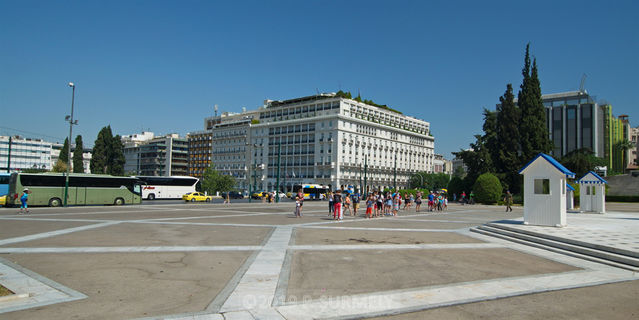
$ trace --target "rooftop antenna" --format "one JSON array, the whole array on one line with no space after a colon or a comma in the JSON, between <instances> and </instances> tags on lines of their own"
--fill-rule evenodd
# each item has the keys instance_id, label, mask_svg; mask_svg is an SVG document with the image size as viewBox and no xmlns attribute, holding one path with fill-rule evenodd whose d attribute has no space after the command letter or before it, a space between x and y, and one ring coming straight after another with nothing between
<instances>
[{"instance_id":1,"label":"rooftop antenna","mask_svg":"<svg viewBox=\"0 0 639 320\"><path fill-rule=\"evenodd\" d=\"M584 73L582 76L580 84L579 91L582 93L586 93L584 89L585 81L587 77L588 76Z\"/></svg>"},{"instance_id":2,"label":"rooftop antenna","mask_svg":"<svg viewBox=\"0 0 639 320\"><path fill-rule=\"evenodd\" d=\"M214 111L215 117L217 117L218 107L218 106L216 103L214 106Z\"/></svg>"}]
</instances>

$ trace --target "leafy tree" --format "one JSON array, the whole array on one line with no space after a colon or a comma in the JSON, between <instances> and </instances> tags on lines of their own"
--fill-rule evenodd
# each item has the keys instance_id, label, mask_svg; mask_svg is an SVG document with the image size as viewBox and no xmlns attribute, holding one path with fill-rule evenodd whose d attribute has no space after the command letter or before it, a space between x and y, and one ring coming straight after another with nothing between
<instances>
[{"instance_id":1,"label":"leafy tree","mask_svg":"<svg viewBox=\"0 0 639 320\"><path fill-rule=\"evenodd\" d=\"M451 180L449 182L447 187L449 195L450 194L461 194L462 191L465 191L465 185L462 178L457 176L453 176Z\"/></svg>"},{"instance_id":2,"label":"leafy tree","mask_svg":"<svg viewBox=\"0 0 639 320\"><path fill-rule=\"evenodd\" d=\"M411 188L427 188L433 190L444 188L447 186L450 179L450 175L443 173L436 173L418 172L412 176L410 182Z\"/></svg>"},{"instance_id":3,"label":"leafy tree","mask_svg":"<svg viewBox=\"0 0 639 320\"><path fill-rule=\"evenodd\" d=\"M490 204L496 203L502 195L502 186L498 178L494 175L489 173L485 173L478 177L473 187L474 192L476 201L481 203Z\"/></svg>"},{"instance_id":4,"label":"leafy tree","mask_svg":"<svg viewBox=\"0 0 639 320\"><path fill-rule=\"evenodd\" d=\"M52 171L60 173L68 171L67 170L67 163L63 161L60 159L58 159L58 160L52 168Z\"/></svg>"},{"instance_id":5,"label":"leafy tree","mask_svg":"<svg viewBox=\"0 0 639 320\"><path fill-rule=\"evenodd\" d=\"M231 191L236 184L235 180L232 176L224 175L217 171L211 166L205 170L201 181L202 191L205 191L210 194L213 194L217 192L226 192Z\"/></svg>"},{"instance_id":6,"label":"leafy tree","mask_svg":"<svg viewBox=\"0 0 639 320\"><path fill-rule=\"evenodd\" d=\"M83 173L84 171L83 156L83 144L82 137L83 136L79 135L76 137L75 144L75 149L73 153L73 164L72 168L74 173Z\"/></svg>"},{"instance_id":7,"label":"leafy tree","mask_svg":"<svg viewBox=\"0 0 639 320\"><path fill-rule=\"evenodd\" d=\"M91 171L93 173L117 175L124 175L124 166L125 160L123 152L123 144L122 144L120 135L113 136L110 126L102 128L98 134L94 146L93 153L90 165Z\"/></svg>"},{"instance_id":8,"label":"leafy tree","mask_svg":"<svg viewBox=\"0 0 639 320\"><path fill-rule=\"evenodd\" d=\"M595 167L600 166L606 166L608 165L606 160L595 156L593 151L588 148L582 148L573 151L567 154L560 159L560 163L575 173L577 178L584 176L588 171L594 170Z\"/></svg>"},{"instance_id":9,"label":"leafy tree","mask_svg":"<svg viewBox=\"0 0 639 320\"><path fill-rule=\"evenodd\" d=\"M549 138L546 123L545 111L541 96L540 82L538 78L538 73L536 59L533 60L532 71L531 70L529 50L530 43L526 45L524 68L522 70L523 80L518 97L518 102L521 112L520 135L521 157L523 161L529 161L540 152L549 153L552 149L552 144Z\"/></svg>"},{"instance_id":10,"label":"leafy tree","mask_svg":"<svg viewBox=\"0 0 639 320\"><path fill-rule=\"evenodd\" d=\"M65 140L62 149L60 150L59 159L65 163L68 163L69 157L68 159L69 151L69 142L68 138L65 138Z\"/></svg>"}]
</instances>

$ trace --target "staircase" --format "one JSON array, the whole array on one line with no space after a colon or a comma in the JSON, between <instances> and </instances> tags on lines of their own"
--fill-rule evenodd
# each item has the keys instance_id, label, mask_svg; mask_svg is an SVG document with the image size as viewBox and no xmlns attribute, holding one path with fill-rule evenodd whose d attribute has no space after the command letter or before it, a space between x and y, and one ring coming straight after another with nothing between
<instances>
[{"instance_id":1,"label":"staircase","mask_svg":"<svg viewBox=\"0 0 639 320\"><path fill-rule=\"evenodd\" d=\"M639 252L632 251L608 246L590 243L582 241L554 236L511 227L507 225L495 223L490 223L472 228L471 227L470 231L507 240L564 254L632 271L639 271Z\"/></svg>"}]
</instances>

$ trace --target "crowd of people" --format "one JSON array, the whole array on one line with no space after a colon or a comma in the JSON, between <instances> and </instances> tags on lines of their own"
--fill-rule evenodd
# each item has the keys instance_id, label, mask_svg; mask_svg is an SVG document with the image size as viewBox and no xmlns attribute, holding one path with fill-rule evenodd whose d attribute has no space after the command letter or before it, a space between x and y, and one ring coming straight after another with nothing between
<instances>
[{"instance_id":1,"label":"crowd of people","mask_svg":"<svg viewBox=\"0 0 639 320\"><path fill-rule=\"evenodd\" d=\"M365 217L369 219L385 216L396 216L400 210L410 211L414 207L415 212L420 212L424 196L422 192L418 191L414 194L400 191L396 192L386 191L387 192L375 191L366 195L361 195L356 192L352 192L337 190L334 192L330 192L325 196L328 200L328 214L333 216L333 220L343 220L343 216L347 213L351 216L357 216L360 208L360 202L365 208ZM442 193L431 192L426 196L429 212L447 210L448 204L448 199L446 195ZM301 206L304 196L301 193L296 196L296 208Z\"/></svg>"}]
</instances>

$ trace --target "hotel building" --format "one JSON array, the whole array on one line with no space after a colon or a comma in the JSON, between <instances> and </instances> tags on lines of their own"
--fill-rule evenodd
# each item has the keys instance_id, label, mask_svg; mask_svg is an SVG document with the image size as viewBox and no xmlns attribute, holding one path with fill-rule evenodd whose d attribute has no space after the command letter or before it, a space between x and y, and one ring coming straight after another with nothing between
<instances>
[{"instance_id":1,"label":"hotel building","mask_svg":"<svg viewBox=\"0 0 639 320\"><path fill-rule=\"evenodd\" d=\"M393 187L408 187L410 176L419 171L433 172L434 150L434 138L430 134L430 123L386 108L370 105L331 93L310 96L281 101L266 100L263 106L256 110L235 114L227 113L205 119L206 133L211 135L211 163L217 170L236 177L238 190L275 190L279 182L281 191L291 191L293 185L312 183L327 185L334 189L351 186L358 188L366 184L369 190ZM197 163L190 162L190 175L196 175ZM194 159L195 155L191 150L190 159Z\"/></svg>"}]
</instances>

